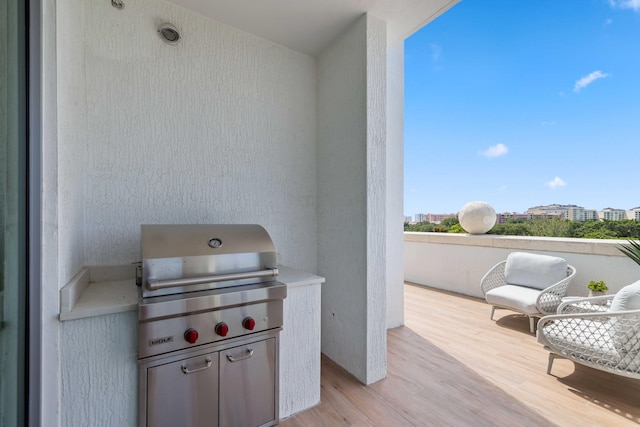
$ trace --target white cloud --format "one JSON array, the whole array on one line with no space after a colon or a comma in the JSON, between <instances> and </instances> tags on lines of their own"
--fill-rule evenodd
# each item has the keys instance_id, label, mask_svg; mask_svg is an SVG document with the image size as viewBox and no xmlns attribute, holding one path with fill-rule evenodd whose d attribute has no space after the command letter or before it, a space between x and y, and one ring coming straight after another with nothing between
<instances>
[{"instance_id":1,"label":"white cloud","mask_svg":"<svg viewBox=\"0 0 640 427\"><path fill-rule=\"evenodd\" d=\"M486 150L481 152L480 154L488 158L493 158L508 154L508 147L503 144L499 143L499 144L490 147Z\"/></svg>"},{"instance_id":2,"label":"white cloud","mask_svg":"<svg viewBox=\"0 0 640 427\"><path fill-rule=\"evenodd\" d=\"M566 182L559 177L557 175L553 180L546 183L545 182L545 186L553 190L560 187L566 186Z\"/></svg>"},{"instance_id":3,"label":"white cloud","mask_svg":"<svg viewBox=\"0 0 640 427\"><path fill-rule=\"evenodd\" d=\"M440 59L442 52L442 47L436 43L432 43L428 46L430 46L431 53L431 57L433 61L437 61Z\"/></svg>"},{"instance_id":4,"label":"white cloud","mask_svg":"<svg viewBox=\"0 0 640 427\"><path fill-rule=\"evenodd\" d=\"M574 92L578 92L592 83L596 80L610 76L606 73L604 73L599 70L597 70L584 77L583 77L576 82L574 88Z\"/></svg>"},{"instance_id":5,"label":"white cloud","mask_svg":"<svg viewBox=\"0 0 640 427\"><path fill-rule=\"evenodd\" d=\"M614 8L629 9L631 9L637 12L640 12L640 0L609 0L609 4Z\"/></svg>"},{"instance_id":6,"label":"white cloud","mask_svg":"<svg viewBox=\"0 0 640 427\"><path fill-rule=\"evenodd\" d=\"M611 25L613 22L613 20L609 18L610 19L607 19L604 23L605 26Z\"/></svg>"}]
</instances>

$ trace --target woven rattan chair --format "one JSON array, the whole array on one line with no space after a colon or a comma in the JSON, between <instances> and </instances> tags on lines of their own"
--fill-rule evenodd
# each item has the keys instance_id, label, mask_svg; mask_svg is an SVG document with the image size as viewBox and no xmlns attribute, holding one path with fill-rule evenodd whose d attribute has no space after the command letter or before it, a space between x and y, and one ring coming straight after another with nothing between
<instances>
[{"instance_id":1,"label":"woven rattan chair","mask_svg":"<svg viewBox=\"0 0 640 427\"><path fill-rule=\"evenodd\" d=\"M615 295L568 300L558 307L557 315L544 316L538 323L538 340L550 352L547 373L550 375L554 359L565 358L590 367L628 377L640 379L640 281L624 288Z\"/></svg>"},{"instance_id":2,"label":"woven rattan chair","mask_svg":"<svg viewBox=\"0 0 640 427\"><path fill-rule=\"evenodd\" d=\"M492 320L496 309L508 309L529 316L530 332L535 333L535 319L548 314L554 314L566 295L568 285L576 273L576 269L561 258L528 253L516 252L510 254L506 260L495 265L481 280L481 290L487 302L492 306L490 317Z\"/></svg>"}]
</instances>

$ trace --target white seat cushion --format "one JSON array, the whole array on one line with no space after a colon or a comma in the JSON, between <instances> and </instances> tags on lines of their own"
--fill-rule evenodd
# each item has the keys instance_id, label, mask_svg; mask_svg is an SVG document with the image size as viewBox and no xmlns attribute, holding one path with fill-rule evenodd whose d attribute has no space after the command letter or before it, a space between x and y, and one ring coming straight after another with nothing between
<instances>
[{"instance_id":1,"label":"white seat cushion","mask_svg":"<svg viewBox=\"0 0 640 427\"><path fill-rule=\"evenodd\" d=\"M640 325L620 319L613 318L611 332L614 345L620 352L627 353L638 353L640 350ZM610 312L636 310L640 309L640 280L626 286L616 293L609 309Z\"/></svg>"},{"instance_id":2,"label":"white seat cushion","mask_svg":"<svg viewBox=\"0 0 640 427\"><path fill-rule=\"evenodd\" d=\"M486 301L490 304L514 309L516 311L532 315L540 314L536 306L536 301L541 292L540 290L516 285L503 285L490 290L485 295Z\"/></svg>"},{"instance_id":3,"label":"white seat cushion","mask_svg":"<svg viewBox=\"0 0 640 427\"><path fill-rule=\"evenodd\" d=\"M640 309L640 280L626 286L616 293L613 299L609 311L627 311Z\"/></svg>"},{"instance_id":4,"label":"white seat cushion","mask_svg":"<svg viewBox=\"0 0 640 427\"><path fill-rule=\"evenodd\" d=\"M508 284L525 286L540 289L544 289L559 282L567 277L567 261L558 257L520 252L513 252L508 255L505 266L505 279Z\"/></svg>"}]
</instances>

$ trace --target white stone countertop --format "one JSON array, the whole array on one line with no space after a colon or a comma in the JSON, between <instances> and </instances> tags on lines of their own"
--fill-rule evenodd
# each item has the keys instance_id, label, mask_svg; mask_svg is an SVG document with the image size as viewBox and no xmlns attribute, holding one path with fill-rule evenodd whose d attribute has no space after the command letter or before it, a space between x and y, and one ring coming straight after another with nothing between
<instances>
[{"instance_id":1,"label":"white stone countertop","mask_svg":"<svg viewBox=\"0 0 640 427\"><path fill-rule=\"evenodd\" d=\"M283 266L278 266L279 274L277 277L277 280L284 283L289 287L295 287L316 284L325 283L325 278L320 276Z\"/></svg>"},{"instance_id":2,"label":"white stone countertop","mask_svg":"<svg viewBox=\"0 0 640 427\"><path fill-rule=\"evenodd\" d=\"M135 267L126 265L124 266L110 266L84 267L60 292L60 321L64 321L137 310L138 306L138 288L135 283ZM289 287L297 287L324 283L326 278L283 266L279 266L277 280L284 283Z\"/></svg>"}]
</instances>

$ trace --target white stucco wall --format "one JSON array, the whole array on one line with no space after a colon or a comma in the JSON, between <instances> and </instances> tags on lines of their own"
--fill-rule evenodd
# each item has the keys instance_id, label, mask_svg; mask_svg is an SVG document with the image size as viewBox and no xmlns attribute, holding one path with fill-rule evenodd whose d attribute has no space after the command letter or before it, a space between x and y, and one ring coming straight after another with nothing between
<instances>
[{"instance_id":1,"label":"white stucco wall","mask_svg":"<svg viewBox=\"0 0 640 427\"><path fill-rule=\"evenodd\" d=\"M59 241L60 265L58 275L61 287L69 281L85 264L85 218L87 151L89 145L87 137L87 77L85 67L85 6L90 7L92 3L81 0L62 0L56 2L57 8L57 103L57 130L60 143L57 150L58 214L57 230L62 237Z\"/></svg>"},{"instance_id":2,"label":"white stucco wall","mask_svg":"<svg viewBox=\"0 0 640 427\"><path fill-rule=\"evenodd\" d=\"M386 246L387 328L393 328L404 324L404 293L403 286L404 280L403 257L404 238L403 233L404 214L403 206L404 169L404 43L400 43L387 51L387 134L386 157Z\"/></svg>"},{"instance_id":3,"label":"white stucco wall","mask_svg":"<svg viewBox=\"0 0 640 427\"><path fill-rule=\"evenodd\" d=\"M367 97L367 148L366 152L367 170L367 229L366 233L367 245L367 295L366 299L367 309L367 368L365 384L370 384L386 377L387 367L387 299L386 250L386 171L387 93L387 77L386 73L387 57L386 23L370 15L367 15L366 45Z\"/></svg>"},{"instance_id":4,"label":"white stucco wall","mask_svg":"<svg viewBox=\"0 0 640 427\"><path fill-rule=\"evenodd\" d=\"M507 257L509 253L516 251L530 252L561 257L577 269L568 289L568 295L584 296L588 294L587 283L592 280L604 280L610 289L608 293L614 293L624 286L634 282L640 277L640 268L616 249L620 241L613 240L507 236L450 234L451 233L405 233L405 280L412 282L481 298L480 281L490 268Z\"/></svg>"},{"instance_id":5,"label":"white stucco wall","mask_svg":"<svg viewBox=\"0 0 640 427\"><path fill-rule=\"evenodd\" d=\"M61 368L61 397L62 409L60 426L73 427L106 425L113 426L135 426L137 422L138 407L137 326L137 311L124 313L100 316L64 322L61 327L61 358L64 362Z\"/></svg>"},{"instance_id":6,"label":"white stucco wall","mask_svg":"<svg viewBox=\"0 0 640 427\"><path fill-rule=\"evenodd\" d=\"M279 401L280 417L285 418L316 405L320 403L321 386L320 382L321 350L320 344L321 330L320 308L321 300L321 286L318 282L309 285L299 286L290 286L287 290L287 296L284 302L284 327L280 334L280 343L279 366L280 380Z\"/></svg>"},{"instance_id":7,"label":"white stucco wall","mask_svg":"<svg viewBox=\"0 0 640 427\"><path fill-rule=\"evenodd\" d=\"M314 58L228 27L168 3L152 0L129 2L121 12L107 2L79 2L64 0L59 10L59 45L62 52L59 64L60 153L59 158L60 212L66 214L59 224L66 237L60 244L61 286L83 265L122 264L139 260L139 227L141 223L260 223L270 232L283 263L314 273L316 268L315 207L316 74ZM156 34L157 24L169 20L182 32L182 42L176 46L165 45ZM74 19L82 25L70 25Z\"/></svg>"},{"instance_id":8,"label":"white stucco wall","mask_svg":"<svg viewBox=\"0 0 640 427\"><path fill-rule=\"evenodd\" d=\"M370 383L384 376L386 369L386 298L384 248L385 227L384 214L386 105L385 100L385 25L371 16L363 16L338 40L318 57L318 273L327 278L322 293L322 351L364 383Z\"/></svg>"}]
</instances>

